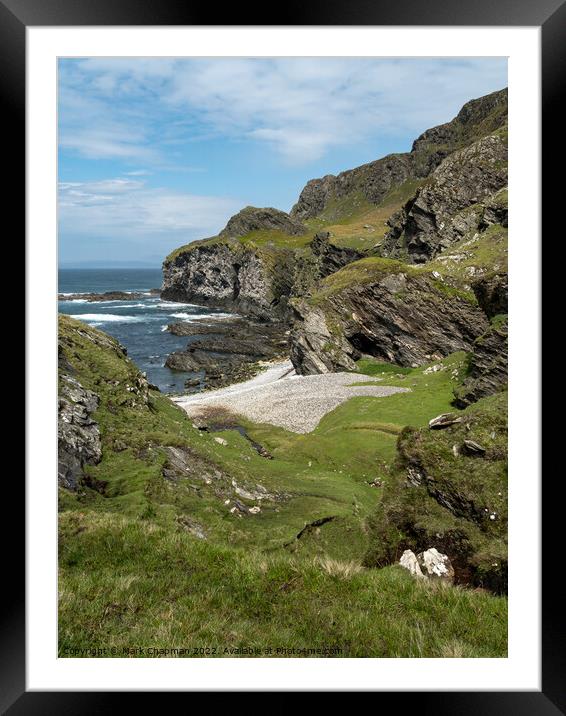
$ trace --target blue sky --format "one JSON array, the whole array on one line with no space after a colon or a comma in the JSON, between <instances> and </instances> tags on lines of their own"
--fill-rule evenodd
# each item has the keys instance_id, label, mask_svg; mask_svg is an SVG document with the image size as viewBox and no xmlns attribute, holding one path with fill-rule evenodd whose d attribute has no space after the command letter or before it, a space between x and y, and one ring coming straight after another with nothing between
<instances>
[{"instance_id":1,"label":"blue sky","mask_svg":"<svg viewBox=\"0 0 566 716\"><path fill-rule=\"evenodd\" d=\"M507 61L501 58L404 59L346 58L202 58L89 58L59 60L59 264L76 265L91 262L145 262L158 266L166 254L176 246L217 233L230 216L246 205L273 206L288 212L307 180L330 173L334 174L391 153L410 150L413 139L427 128L450 120L467 100L500 89L507 85Z\"/></svg>"}]
</instances>

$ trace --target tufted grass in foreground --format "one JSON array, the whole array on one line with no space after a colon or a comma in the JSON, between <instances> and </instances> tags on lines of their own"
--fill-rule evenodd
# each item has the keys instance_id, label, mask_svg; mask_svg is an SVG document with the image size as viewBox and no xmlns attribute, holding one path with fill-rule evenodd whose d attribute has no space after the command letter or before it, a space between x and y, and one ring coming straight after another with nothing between
<instances>
[{"instance_id":1,"label":"tufted grass in foreground","mask_svg":"<svg viewBox=\"0 0 566 716\"><path fill-rule=\"evenodd\" d=\"M156 650L186 649L186 652L160 652L165 656L256 656L425 657L505 657L506 649L507 600L481 592L416 581L397 566L373 571L335 560L303 559L280 553L275 556L214 545L185 533L163 528L148 520L131 520L121 516L87 510L61 514L60 553L60 656L91 656L90 650L108 649L106 656L151 656L160 653Z\"/></svg>"}]
</instances>

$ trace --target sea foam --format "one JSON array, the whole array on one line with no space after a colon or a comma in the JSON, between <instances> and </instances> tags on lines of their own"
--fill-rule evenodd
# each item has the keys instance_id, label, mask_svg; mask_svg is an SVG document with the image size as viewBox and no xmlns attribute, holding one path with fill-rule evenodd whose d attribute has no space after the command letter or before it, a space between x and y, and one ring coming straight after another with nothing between
<instances>
[{"instance_id":1,"label":"sea foam","mask_svg":"<svg viewBox=\"0 0 566 716\"><path fill-rule=\"evenodd\" d=\"M124 316L113 314L76 314L72 317L88 322L95 321L99 323L110 322L139 322L145 319L141 316Z\"/></svg>"}]
</instances>

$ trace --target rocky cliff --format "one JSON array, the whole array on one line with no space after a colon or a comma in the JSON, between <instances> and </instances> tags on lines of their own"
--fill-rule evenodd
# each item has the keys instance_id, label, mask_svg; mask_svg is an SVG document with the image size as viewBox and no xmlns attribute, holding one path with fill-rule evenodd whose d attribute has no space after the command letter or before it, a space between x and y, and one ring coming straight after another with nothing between
<instances>
[{"instance_id":1,"label":"rocky cliff","mask_svg":"<svg viewBox=\"0 0 566 716\"><path fill-rule=\"evenodd\" d=\"M146 379L128 359L124 348L118 341L67 316L59 315L58 348L59 397L58 406L58 474L60 486L75 491L82 485L91 484L88 467L99 464L103 456L103 444L97 411L101 408L102 396L109 387L115 391L115 397L110 409L147 409L149 398L149 387ZM104 377L104 370L97 374L97 369L107 364L106 356L111 356L124 370L123 382L114 378L110 387ZM102 359L102 365L96 366L97 359Z\"/></svg>"},{"instance_id":2,"label":"rocky cliff","mask_svg":"<svg viewBox=\"0 0 566 716\"><path fill-rule=\"evenodd\" d=\"M284 320L289 314L287 301L292 285L295 259L293 250L285 246L273 246L262 243L256 244L251 240L247 243L240 241L243 236L266 232L268 236L280 237L284 230L284 236L300 236L306 229L283 212L272 209L257 209L248 207L229 220L227 225L216 238L195 242L172 253L163 264L162 296L167 299L228 308L264 320Z\"/></svg>"},{"instance_id":3,"label":"rocky cliff","mask_svg":"<svg viewBox=\"0 0 566 716\"><path fill-rule=\"evenodd\" d=\"M382 256L401 257L412 263L424 263L488 222L501 223L505 219L497 213L496 194L507 185L507 146L506 137L499 134L491 134L465 148L452 153L444 160L399 212L388 221L390 229L381 247Z\"/></svg>"},{"instance_id":4,"label":"rocky cliff","mask_svg":"<svg viewBox=\"0 0 566 716\"><path fill-rule=\"evenodd\" d=\"M230 219L218 236L181 247L168 256L163 265L163 297L170 299L228 308L261 320L292 321L289 298L312 294L318 281L352 261L378 252L414 263L429 260L471 230L480 227L483 220L500 220L487 205L506 181L505 127L507 116L507 91L503 90L467 103L453 120L423 133L414 143L410 152L391 155L337 175L330 175L309 181L289 214L273 208L247 207Z\"/></svg>"},{"instance_id":5,"label":"rocky cliff","mask_svg":"<svg viewBox=\"0 0 566 716\"><path fill-rule=\"evenodd\" d=\"M291 216L302 221L318 216L331 209L332 205L345 196L358 192L370 203L378 204L392 188L401 184L410 178L425 178L452 152L504 126L507 120L507 89L467 102L456 117L448 123L427 130L414 141L411 153L393 154L354 169L343 172L336 176L330 175L309 181L291 211Z\"/></svg>"},{"instance_id":6,"label":"rocky cliff","mask_svg":"<svg viewBox=\"0 0 566 716\"><path fill-rule=\"evenodd\" d=\"M488 320L471 295L448 286L428 272L412 269L402 263L385 259L369 258L353 263L324 280L319 291L308 301L296 301L294 305L296 318L291 335L291 359L298 374L309 374L354 368L354 361L365 355L403 366L417 366L460 350L470 351L475 340L487 330Z\"/></svg>"}]
</instances>

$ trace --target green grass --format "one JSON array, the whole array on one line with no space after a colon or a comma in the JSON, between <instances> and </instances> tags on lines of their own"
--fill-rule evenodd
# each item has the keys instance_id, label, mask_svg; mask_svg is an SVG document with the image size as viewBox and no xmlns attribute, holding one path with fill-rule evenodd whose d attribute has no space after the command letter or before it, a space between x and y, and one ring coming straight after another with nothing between
<instances>
[{"instance_id":1,"label":"green grass","mask_svg":"<svg viewBox=\"0 0 566 716\"><path fill-rule=\"evenodd\" d=\"M473 237L467 237L451 246L426 265L427 270L434 270L439 272L442 276L455 279L462 283L469 282L474 276L484 273L495 271L507 271L508 249L507 237L508 229L498 224L491 226L485 231ZM459 257L453 260L454 256Z\"/></svg>"},{"instance_id":2,"label":"green grass","mask_svg":"<svg viewBox=\"0 0 566 716\"><path fill-rule=\"evenodd\" d=\"M259 230L253 231L237 239L230 239L220 236L199 240L177 248L166 257L165 263L170 263L180 256L199 247L217 244L223 244L235 251L241 246L251 249L286 250L303 250L312 239L317 231L325 230L330 232L332 242L339 246L354 248L360 250L370 250L375 244L380 242L388 228L386 224L387 219L411 197L419 186L423 184L423 180L408 180L402 184L391 189L379 204L372 204L363 195L362 191L353 191L341 198L332 200L321 215L306 222L307 232L301 235L293 236L278 230ZM371 226L371 232L363 226Z\"/></svg>"},{"instance_id":3,"label":"green grass","mask_svg":"<svg viewBox=\"0 0 566 716\"><path fill-rule=\"evenodd\" d=\"M353 262L324 278L320 283L318 291L310 299L313 304L318 305L330 296L336 294L352 285L358 285L379 280L389 274L401 273L408 274L413 273L417 270L398 260L375 257L368 257Z\"/></svg>"},{"instance_id":4,"label":"green grass","mask_svg":"<svg viewBox=\"0 0 566 716\"><path fill-rule=\"evenodd\" d=\"M177 656L238 656L237 650L252 650L252 656L288 656L276 649L336 649L328 656L355 657L500 657L506 654L505 624L507 612L506 600L474 592L418 583L399 568L365 570L332 560L300 559L283 555L270 556L219 546L148 523L97 513L64 513L60 532L59 655L89 655L85 650L107 647L109 656L147 656L130 650L137 646L154 649L186 649Z\"/></svg>"},{"instance_id":5,"label":"green grass","mask_svg":"<svg viewBox=\"0 0 566 716\"><path fill-rule=\"evenodd\" d=\"M462 423L443 430L405 428L399 436L397 461L386 476L383 498L370 522L372 529L371 545L365 560L366 564L383 565L397 560L404 549L422 550L434 545L451 555L456 567L465 578L480 586L502 591L506 590L507 553L507 394L504 392L481 400L460 413ZM472 440L486 450L481 456L466 453L464 440ZM411 469L417 475L418 485L407 479Z\"/></svg>"},{"instance_id":6,"label":"green grass","mask_svg":"<svg viewBox=\"0 0 566 716\"><path fill-rule=\"evenodd\" d=\"M402 369L364 360L352 376L353 385L368 375L412 390L383 398L353 398L325 416L313 433L302 435L232 417L273 454L273 461L261 457L244 437L231 429L212 434L196 430L187 416L164 396L149 390L147 404L128 389L140 377L135 365L120 352L115 341L69 317L60 317L60 342L78 380L102 398L95 415L102 433L103 460L86 471L105 488L100 492L84 487L76 494L60 491L60 648L113 646L150 645L163 647L284 644L300 648L337 644L346 656L504 656L506 600L455 588L432 590L415 582L397 569L366 569L360 566L372 543L367 521L379 505L383 491L368 484L388 473L395 460L397 439L406 425L422 426L435 415L448 409L465 362L462 353L445 359L445 370L425 376L422 369ZM167 459L165 445L189 450L189 472L172 481L161 473ZM259 514L240 517L230 512L235 498L246 504L262 504ZM234 484L250 492L262 487L269 495L260 503L234 494ZM333 520L297 536L310 522L329 517ZM207 537L201 541L189 531L196 525ZM213 438L225 437L225 447ZM449 620L440 616L449 609Z\"/></svg>"},{"instance_id":7,"label":"green grass","mask_svg":"<svg viewBox=\"0 0 566 716\"><path fill-rule=\"evenodd\" d=\"M388 229L387 220L411 198L419 187L426 182L422 180L409 180L391 189L377 205L369 202L360 191L349 194L338 200L331 200L320 216L305 222L313 230L325 230L330 232L334 244L359 250L371 250L375 245L380 243Z\"/></svg>"}]
</instances>

